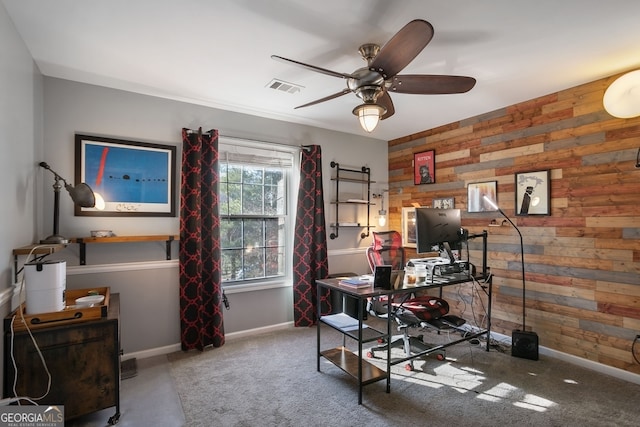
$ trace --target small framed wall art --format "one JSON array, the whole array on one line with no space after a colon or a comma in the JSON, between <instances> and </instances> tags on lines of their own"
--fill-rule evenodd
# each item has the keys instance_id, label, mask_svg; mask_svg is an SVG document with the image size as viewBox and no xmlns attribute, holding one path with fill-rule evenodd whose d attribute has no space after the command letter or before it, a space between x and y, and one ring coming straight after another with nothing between
<instances>
[{"instance_id":1,"label":"small framed wall art","mask_svg":"<svg viewBox=\"0 0 640 427\"><path fill-rule=\"evenodd\" d=\"M453 197L448 197L446 198L434 198L432 201L432 208L436 208L447 209L454 208L455 206Z\"/></svg>"},{"instance_id":2,"label":"small framed wall art","mask_svg":"<svg viewBox=\"0 0 640 427\"><path fill-rule=\"evenodd\" d=\"M415 207L402 207L402 241L403 247L410 247L415 248L417 240L416 233L416 226Z\"/></svg>"},{"instance_id":3,"label":"small framed wall art","mask_svg":"<svg viewBox=\"0 0 640 427\"><path fill-rule=\"evenodd\" d=\"M467 211L471 213L495 211L484 199L485 195L491 200L497 203L497 181L487 181L489 182L468 183L468 207Z\"/></svg>"},{"instance_id":4,"label":"small framed wall art","mask_svg":"<svg viewBox=\"0 0 640 427\"><path fill-rule=\"evenodd\" d=\"M540 215L550 215L550 170L544 170L542 171L523 172L515 174L515 198L515 212L517 216Z\"/></svg>"},{"instance_id":5,"label":"small framed wall art","mask_svg":"<svg viewBox=\"0 0 640 427\"><path fill-rule=\"evenodd\" d=\"M426 151L414 154L414 185L435 183L435 151L433 150Z\"/></svg>"}]
</instances>

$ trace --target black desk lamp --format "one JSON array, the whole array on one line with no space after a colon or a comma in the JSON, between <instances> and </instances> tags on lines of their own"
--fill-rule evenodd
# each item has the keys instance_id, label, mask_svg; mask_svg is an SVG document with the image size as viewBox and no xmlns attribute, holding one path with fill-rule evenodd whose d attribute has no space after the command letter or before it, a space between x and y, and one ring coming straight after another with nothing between
<instances>
[{"instance_id":1,"label":"black desk lamp","mask_svg":"<svg viewBox=\"0 0 640 427\"><path fill-rule=\"evenodd\" d=\"M74 203L82 207L94 207L96 203L96 197L90 187L86 183L81 183L74 187L70 184L56 172L45 162L40 162L39 165L54 174L55 180L53 185L54 193L54 207L53 230L53 234L45 239L39 242L43 244L65 244L69 241L59 234L59 215L60 191L62 187L60 181L64 182L64 187L69 193Z\"/></svg>"},{"instance_id":2,"label":"black desk lamp","mask_svg":"<svg viewBox=\"0 0 640 427\"><path fill-rule=\"evenodd\" d=\"M497 204L486 195L482 197L490 206L502 214L518 233L520 239L521 255L522 287L522 318L523 324L522 330L512 330L512 356L534 360L538 360L538 335L534 332L527 332L525 326L525 276L524 253L523 237L519 229L505 213L499 208Z\"/></svg>"}]
</instances>

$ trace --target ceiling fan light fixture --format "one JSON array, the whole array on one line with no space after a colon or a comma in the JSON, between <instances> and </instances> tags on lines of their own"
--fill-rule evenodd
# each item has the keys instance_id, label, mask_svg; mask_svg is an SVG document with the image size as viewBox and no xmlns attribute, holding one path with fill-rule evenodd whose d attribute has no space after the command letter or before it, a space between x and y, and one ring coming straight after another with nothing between
<instances>
[{"instance_id":1,"label":"ceiling fan light fixture","mask_svg":"<svg viewBox=\"0 0 640 427\"><path fill-rule=\"evenodd\" d=\"M640 116L640 70L636 70L625 74L618 78L606 89L603 99L603 104L606 111L613 116L619 118L630 118Z\"/></svg>"},{"instance_id":2,"label":"ceiling fan light fixture","mask_svg":"<svg viewBox=\"0 0 640 427\"><path fill-rule=\"evenodd\" d=\"M361 126L365 131L369 133L373 131L377 126L381 116L386 113L386 108L377 104L370 104L366 103L358 106L353 109L353 114L357 116L359 120Z\"/></svg>"}]
</instances>

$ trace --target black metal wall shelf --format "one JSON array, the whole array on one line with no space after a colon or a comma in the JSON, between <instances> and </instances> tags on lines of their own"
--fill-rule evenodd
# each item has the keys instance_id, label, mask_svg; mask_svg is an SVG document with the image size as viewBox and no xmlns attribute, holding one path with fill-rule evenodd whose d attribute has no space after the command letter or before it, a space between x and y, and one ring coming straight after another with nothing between
<instances>
[{"instance_id":1,"label":"black metal wall shelf","mask_svg":"<svg viewBox=\"0 0 640 427\"><path fill-rule=\"evenodd\" d=\"M339 163L332 161L330 164L331 168L335 170L335 174L331 179L335 184L335 200L331 201L335 208L335 222L329 225L334 231L328 236L332 239L339 238L339 228L367 228L359 235L363 239L369 236L370 229L373 228L370 224L371 191L371 172L369 167L363 166L359 169L344 168L340 167ZM353 207L362 206L366 206L366 225L359 222L348 222L340 220L340 206L350 205ZM342 193L340 183L348 183L359 184L363 186L363 193L366 188L366 198L359 199L347 197Z\"/></svg>"}]
</instances>

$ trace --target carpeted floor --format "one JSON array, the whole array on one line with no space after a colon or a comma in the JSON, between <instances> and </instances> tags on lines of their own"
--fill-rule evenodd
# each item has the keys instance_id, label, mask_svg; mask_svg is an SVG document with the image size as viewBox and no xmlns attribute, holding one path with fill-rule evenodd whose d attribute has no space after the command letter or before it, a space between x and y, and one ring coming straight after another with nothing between
<instances>
[{"instance_id":1,"label":"carpeted floor","mask_svg":"<svg viewBox=\"0 0 640 427\"><path fill-rule=\"evenodd\" d=\"M434 357L416 361L414 372L406 371L401 363L392 368L391 393L385 393L385 380L364 387L362 405L357 405L357 382L326 360L321 359L321 372L316 371L316 332L314 328L290 328L283 331L228 341L223 347L202 352L176 353L169 355L171 371L184 411L188 426L361 426L493 426L497 425L530 426L635 426L640 424L640 386L543 356L538 361L516 358L497 350L486 352L484 345L461 344L447 348L447 360L439 361ZM341 335L323 326L322 349L342 345ZM433 342L448 338L428 333L424 339ZM348 348L356 348L356 342L347 340ZM378 360L377 364L384 367L384 360Z\"/></svg>"}]
</instances>

